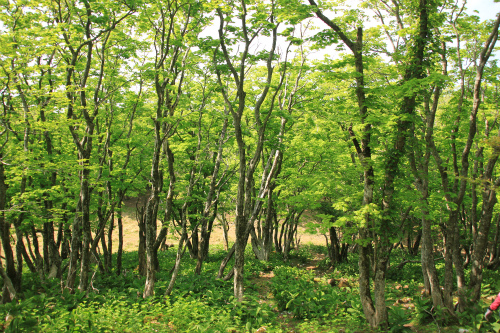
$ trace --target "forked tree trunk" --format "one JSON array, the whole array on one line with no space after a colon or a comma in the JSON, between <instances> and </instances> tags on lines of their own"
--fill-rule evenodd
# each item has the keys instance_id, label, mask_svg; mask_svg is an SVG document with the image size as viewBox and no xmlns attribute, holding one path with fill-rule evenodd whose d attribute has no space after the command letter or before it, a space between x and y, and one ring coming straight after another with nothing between
<instances>
[{"instance_id":1,"label":"forked tree trunk","mask_svg":"<svg viewBox=\"0 0 500 333\"><path fill-rule=\"evenodd\" d=\"M293 241L296 236L298 224L300 218L303 212L304 211L300 212L295 211L295 208L290 208L292 209L292 213L290 219L288 219L289 223L287 231L285 233L284 243L283 250L283 257L285 261L287 261L289 256Z\"/></svg>"},{"instance_id":2,"label":"forked tree trunk","mask_svg":"<svg viewBox=\"0 0 500 333\"><path fill-rule=\"evenodd\" d=\"M354 56L355 61L356 79L356 93L358 104L359 114L364 125L363 131L361 137L361 146L359 143L354 132L350 126L349 131L351 137L359 159L364 169L364 192L362 205L364 206L372 204L373 198L373 194L374 172L372 163L370 163L371 155L370 142L371 124L366 121L368 110L366 103L364 80L363 51L363 31L360 26L357 30L356 41L352 41L342 30L339 26L325 16L319 8L314 0L309 0L310 5L314 7L317 16L334 31L335 31L346 46L350 49ZM371 294L370 287L370 250L369 245L359 245L359 270L360 274L359 285L361 302L364 314L371 327L378 327L387 325L387 322L380 322L379 319L387 317L387 315L381 314L377 314ZM360 238L365 239L368 235L367 227L371 225L371 217L367 213L364 218L366 227L361 227L359 233ZM386 314L388 310L380 308Z\"/></svg>"},{"instance_id":3,"label":"forked tree trunk","mask_svg":"<svg viewBox=\"0 0 500 333\"><path fill-rule=\"evenodd\" d=\"M55 241L54 240L54 227L53 222L45 222L44 225L44 243L48 244L47 249L49 259L48 262L49 273L48 278L61 278L62 273L61 268L62 261Z\"/></svg>"},{"instance_id":4,"label":"forked tree trunk","mask_svg":"<svg viewBox=\"0 0 500 333\"><path fill-rule=\"evenodd\" d=\"M29 239L27 235L26 236L29 247L30 254L33 259L35 263L36 270L38 274L41 281L45 281L45 279L43 258L40 253L39 248L39 244L37 235L35 227L32 224L31 228L31 232L33 245L33 251L31 248Z\"/></svg>"}]
</instances>

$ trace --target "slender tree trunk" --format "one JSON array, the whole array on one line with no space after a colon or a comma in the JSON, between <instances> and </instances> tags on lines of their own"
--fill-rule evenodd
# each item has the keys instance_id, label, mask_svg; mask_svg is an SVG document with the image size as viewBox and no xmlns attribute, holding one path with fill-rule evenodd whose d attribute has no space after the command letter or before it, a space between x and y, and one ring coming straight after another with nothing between
<instances>
[{"instance_id":1,"label":"slender tree trunk","mask_svg":"<svg viewBox=\"0 0 500 333\"><path fill-rule=\"evenodd\" d=\"M309 3L316 8L316 15L340 36L345 45L349 47L355 58L356 82L356 93L359 111L364 126L360 146L351 127L349 131L359 159L364 168L364 183L363 206L371 204L373 200L373 186L374 172L372 163L370 163L371 156L370 143L371 124L365 121L367 116L368 110L365 101L364 71L363 60L363 31L360 26L357 30L357 34L356 41L352 41L342 30L341 28L325 16L318 8L314 0L309 0ZM375 308L370 289L370 253L369 248L366 244L365 246L359 246L359 269L360 275L359 280L361 304L366 318L372 328L386 325L386 323L378 322L378 318L388 317L386 316L377 314ZM361 227L359 233L360 238L364 238L368 236L368 232L367 227ZM365 214L365 226L371 225L371 218L369 214ZM388 310L381 309L386 312Z\"/></svg>"},{"instance_id":2,"label":"slender tree trunk","mask_svg":"<svg viewBox=\"0 0 500 333\"><path fill-rule=\"evenodd\" d=\"M173 290L174 285L180 269L181 260L185 250L185 248L184 244L187 239L187 234L185 226L183 229L182 235L179 241L177 252L176 259L172 274L171 279L167 288L165 295L169 296Z\"/></svg>"},{"instance_id":3,"label":"slender tree trunk","mask_svg":"<svg viewBox=\"0 0 500 333\"><path fill-rule=\"evenodd\" d=\"M472 255L472 264L470 276L470 281L469 285L472 291L472 298L473 302L478 302L481 296L482 274L484 264L484 260L489 237L489 233L494 207L497 201L496 192L494 189L489 189L484 191L483 196L483 203L482 216L479 225L479 230L474 247L474 251Z\"/></svg>"},{"instance_id":4,"label":"slender tree trunk","mask_svg":"<svg viewBox=\"0 0 500 333\"><path fill-rule=\"evenodd\" d=\"M11 301L16 299L17 295L16 289L15 288L9 276L5 271L3 267L1 260L0 262L0 276L1 274L3 281L4 279L4 285L3 289L2 302L4 304Z\"/></svg>"},{"instance_id":5,"label":"slender tree trunk","mask_svg":"<svg viewBox=\"0 0 500 333\"><path fill-rule=\"evenodd\" d=\"M274 233L274 243L275 251L278 253L282 253L282 249L281 245L280 238L281 233L279 232L280 230L279 226L280 228L279 222L277 216L277 215L275 212L273 219L275 232Z\"/></svg>"},{"instance_id":6,"label":"slender tree trunk","mask_svg":"<svg viewBox=\"0 0 500 333\"><path fill-rule=\"evenodd\" d=\"M32 224L31 228L31 232L33 240L33 243L34 253L31 252L31 247L30 249L30 253L35 262L35 267L41 281L44 281L45 279L43 258L40 253L39 248L39 244L37 235L35 227Z\"/></svg>"},{"instance_id":7,"label":"slender tree trunk","mask_svg":"<svg viewBox=\"0 0 500 333\"><path fill-rule=\"evenodd\" d=\"M220 220L222 227L223 231L223 235L224 247L225 251L228 251L229 249L229 238L228 236L229 226L228 222L225 217L225 213L223 213L218 216L220 216Z\"/></svg>"},{"instance_id":8,"label":"slender tree trunk","mask_svg":"<svg viewBox=\"0 0 500 333\"><path fill-rule=\"evenodd\" d=\"M255 232L255 228L251 230L251 238L252 248L254 253L256 257L260 260L268 261L270 253L272 249L273 239L273 209L274 211L273 205L274 205L272 197L273 195L272 189L269 190L268 197L267 208L264 222L262 226L260 238Z\"/></svg>"},{"instance_id":9,"label":"slender tree trunk","mask_svg":"<svg viewBox=\"0 0 500 333\"><path fill-rule=\"evenodd\" d=\"M117 252L116 267L117 267L116 271L117 275L120 275L122 270L122 266L123 244L123 231L122 210L122 203L121 199L118 203L118 218L117 222L118 226L118 247Z\"/></svg>"},{"instance_id":10,"label":"slender tree trunk","mask_svg":"<svg viewBox=\"0 0 500 333\"><path fill-rule=\"evenodd\" d=\"M453 239L454 235L452 230L449 230L450 227L449 224L445 228L443 239L445 267L444 279L443 300L445 306L449 309L453 309L453 301L452 297L453 285L453 262L452 249Z\"/></svg>"},{"instance_id":11,"label":"slender tree trunk","mask_svg":"<svg viewBox=\"0 0 500 333\"><path fill-rule=\"evenodd\" d=\"M218 279L220 279L223 277L225 269L227 265L234 255L235 251L235 244L233 244L233 245L226 256L221 263L217 276Z\"/></svg>"},{"instance_id":12,"label":"slender tree trunk","mask_svg":"<svg viewBox=\"0 0 500 333\"><path fill-rule=\"evenodd\" d=\"M138 234L139 239L138 250L138 271L141 276L146 276L146 229L144 219L145 221L145 211L144 207L137 207L137 211L139 230L139 236Z\"/></svg>"},{"instance_id":13,"label":"slender tree trunk","mask_svg":"<svg viewBox=\"0 0 500 333\"><path fill-rule=\"evenodd\" d=\"M366 319L371 327L377 327L378 323L376 319L376 311L371 297L370 286L370 272L371 272L369 256L370 256L368 246L359 245L359 259L358 263L359 269L359 285L361 302ZM360 232L360 238L363 239L367 237L367 232L363 228Z\"/></svg>"},{"instance_id":14,"label":"slender tree trunk","mask_svg":"<svg viewBox=\"0 0 500 333\"><path fill-rule=\"evenodd\" d=\"M76 213L73 222L72 226L71 243L71 249L70 253L68 273L66 281L66 286L70 291L74 291L76 280L77 265L79 257L80 252L82 231L81 224L81 217L79 213L81 209L81 200L79 200L77 206Z\"/></svg>"},{"instance_id":15,"label":"slender tree trunk","mask_svg":"<svg viewBox=\"0 0 500 333\"><path fill-rule=\"evenodd\" d=\"M465 308L466 291L465 288L466 287L463 260L461 252L462 252L462 247L460 243L461 238L460 233L458 222L458 213L457 215L457 219L454 226L455 230L453 232L453 239L452 252L453 262L455 269L457 288L459 301L458 302L458 311L463 312Z\"/></svg>"},{"instance_id":16,"label":"slender tree trunk","mask_svg":"<svg viewBox=\"0 0 500 333\"><path fill-rule=\"evenodd\" d=\"M71 251L71 247L72 233L71 234L70 224L68 220L68 217L65 216L64 226L64 230L61 245L61 259L68 259L70 256Z\"/></svg>"},{"instance_id":17,"label":"slender tree trunk","mask_svg":"<svg viewBox=\"0 0 500 333\"><path fill-rule=\"evenodd\" d=\"M44 225L44 244L47 244L47 250L49 259L47 263L47 266L49 270L48 278L60 278L62 273L61 270L61 265L62 261L56 244L54 240L54 227L53 222L45 222Z\"/></svg>"},{"instance_id":18,"label":"slender tree trunk","mask_svg":"<svg viewBox=\"0 0 500 333\"><path fill-rule=\"evenodd\" d=\"M3 288L2 303L6 303L12 301L16 296L16 292L12 282L12 280L16 281L16 271L14 261L14 257L10 241L10 223L6 221L4 211L5 211L7 196L7 190L8 186L5 182L5 177L4 164L0 162L0 234L6 266L6 271L4 271L3 266L0 266L4 284ZM0 160L4 155L0 152Z\"/></svg>"},{"instance_id":19,"label":"slender tree trunk","mask_svg":"<svg viewBox=\"0 0 500 333\"><path fill-rule=\"evenodd\" d=\"M158 91L157 94L158 99L157 104L157 112L155 122L155 139L153 156L152 160L151 177L151 191L144 210L144 231L145 237L146 263L145 267L146 271L146 280L143 295L144 298L154 295L154 288L156 277L156 258L154 250L154 244L156 240L157 220L157 216L159 200L159 194L163 185L163 174L160 170L160 154L163 143L160 120L163 115L163 91ZM159 80L158 75L156 75L155 82Z\"/></svg>"},{"instance_id":20,"label":"slender tree trunk","mask_svg":"<svg viewBox=\"0 0 500 333\"><path fill-rule=\"evenodd\" d=\"M483 191L483 206L478 233L474 247L474 252L472 256L472 264L470 280L470 287L472 290L472 298L474 302L478 301L480 297L484 259L489 233L494 206L497 202L496 191L493 189L500 185L500 179L497 179L492 185L492 177L494 168L500 154L500 148L495 145L493 154L489 159L483 175L483 182L485 183ZM476 116L481 102L480 94L481 92L481 85L484 68L494 48L498 38L498 31L500 24L500 15L498 15L494 24L493 29L482 50L479 59L479 64L476 70L476 76L474 85L472 114L471 118ZM476 122L471 123L471 133L475 133Z\"/></svg>"},{"instance_id":21,"label":"slender tree trunk","mask_svg":"<svg viewBox=\"0 0 500 333\"><path fill-rule=\"evenodd\" d=\"M416 140L417 136L414 132L414 125L412 136L414 140L414 146L409 155L411 168L416 180L415 185L421 196L420 200L421 214L422 214L421 221L422 228L420 233L422 246L421 249L421 259L424 284L426 293L432 296L433 304L434 308L442 308L444 305L443 294L440 287L438 274L435 265L434 260L432 232L432 222L429 216L428 206L429 188L429 167L433 144L433 137L435 118L439 100L441 93L441 87L434 87L432 108L430 105L430 94L425 98L424 102L426 118L425 121L425 152L420 154ZM445 54L445 44L443 44L442 64L443 68L443 75L447 75L447 63ZM415 252L418 252L418 242L413 248Z\"/></svg>"},{"instance_id":22,"label":"slender tree trunk","mask_svg":"<svg viewBox=\"0 0 500 333\"><path fill-rule=\"evenodd\" d=\"M427 282L428 286L426 284L426 291L429 292L432 297L434 308L443 307L443 297L440 286L437 271L434 262L433 246L431 226L431 222L427 211L422 213L422 238L421 259L424 278ZM427 203L423 203L424 206Z\"/></svg>"},{"instance_id":23,"label":"slender tree trunk","mask_svg":"<svg viewBox=\"0 0 500 333\"><path fill-rule=\"evenodd\" d=\"M26 249L26 247L24 247L23 253L22 253L24 261L28 267L31 273L37 273L37 271L35 265L34 265L29 253L28 252ZM28 248L29 250L31 246L29 242L29 238L28 238L27 234L23 234L23 236L26 240L28 243Z\"/></svg>"},{"instance_id":24,"label":"slender tree trunk","mask_svg":"<svg viewBox=\"0 0 500 333\"><path fill-rule=\"evenodd\" d=\"M90 257L91 256L90 249L91 237L90 214L90 191L89 187L90 169L84 168L83 172L81 189L82 213L82 235L81 262L79 286L79 290L83 292L87 292L89 285Z\"/></svg>"}]
</instances>

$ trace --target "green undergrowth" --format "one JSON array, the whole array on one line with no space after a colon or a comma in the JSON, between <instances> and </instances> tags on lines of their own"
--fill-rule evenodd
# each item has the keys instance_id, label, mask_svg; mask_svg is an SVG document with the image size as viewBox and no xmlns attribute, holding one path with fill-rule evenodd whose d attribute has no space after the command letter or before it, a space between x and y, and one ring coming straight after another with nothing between
<instances>
[{"instance_id":1,"label":"green undergrowth","mask_svg":"<svg viewBox=\"0 0 500 333\"><path fill-rule=\"evenodd\" d=\"M272 290L279 311L287 311L295 317L301 319L305 318L309 319L318 318L333 318L341 324L345 324L349 320L355 320L361 322L362 316L362 310L358 301L359 297L356 291L349 287L338 288L334 288L323 280L316 278L314 272L294 267L279 266L275 268L274 272L275 276L272 283Z\"/></svg>"},{"instance_id":2,"label":"green undergrowth","mask_svg":"<svg viewBox=\"0 0 500 333\"><path fill-rule=\"evenodd\" d=\"M97 271L92 284L94 289L87 294L71 293L62 287L65 281L53 280L41 282L36 276L26 271L23 282L24 292L16 302L0 305L0 331L11 332L257 332L293 332L375 332L367 326L359 298L357 282L357 255L350 254L347 262L332 267L325 260L317 262L317 253L326 254L324 247L306 246L292 252L288 261L284 262L279 254L273 252L268 262L256 260L250 250L246 252L245 281L245 300L239 304L233 297L232 282L215 279L221 261L226 253L220 249L212 250L200 276L193 275L195 262L186 255L173 292L168 298L164 295L170 280L170 272L175 260L175 251L159 252L160 267L155 288L155 296L147 299L142 298L145 279L136 272L137 252L125 253L122 271L103 274ZM432 309L431 301L421 295L421 271L418 264L408 263L402 270L388 273L386 296L390 319L390 332L456 332L460 326L472 332L480 332L495 329L494 323L486 323L482 320L483 306L472 307L459 316L459 326L448 323L441 319L439 309ZM499 289L492 274L486 273L485 289L492 292ZM396 252L393 262L397 263L403 258ZM317 270L305 269L312 263L316 264Z\"/></svg>"}]
</instances>

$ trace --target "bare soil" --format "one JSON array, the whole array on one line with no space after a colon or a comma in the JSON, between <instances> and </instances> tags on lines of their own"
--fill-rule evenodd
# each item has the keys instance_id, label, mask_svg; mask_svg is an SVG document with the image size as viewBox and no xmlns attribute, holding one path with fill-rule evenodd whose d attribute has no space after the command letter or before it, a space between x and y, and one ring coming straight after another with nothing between
<instances>
[{"instance_id":1,"label":"bare soil","mask_svg":"<svg viewBox=\"0 0 500 333\"><path fill-rule=\"evenodd\" d=\"M138 245L138 239L139 227L137 222L136 207L142 205L144 201L144 198L133 198L124 201L123 218L122 217L123 225L124 243L123 247L124 251L137 251ZM325 237L319 233L313 234L306 232L305 224L313 218L310 214L304 216L303 221L299 224L298 231L300 244L304 244L325 245ZM210 242L212 246L224 244L223 231L220 222L216 219L211 235ZM228 236L230 245L235 241L235 229L233 220L229 217L228 219L229 225L229 229ZM180 236L169 231L167 238L167 244L176 246ZM118 243L118 231L116 226L113 235L113 242L115 248ZM159 229L161 228L161 222L158 221ZM115 227L117 223L115 220Z\"/></svg>"}]
</instances>

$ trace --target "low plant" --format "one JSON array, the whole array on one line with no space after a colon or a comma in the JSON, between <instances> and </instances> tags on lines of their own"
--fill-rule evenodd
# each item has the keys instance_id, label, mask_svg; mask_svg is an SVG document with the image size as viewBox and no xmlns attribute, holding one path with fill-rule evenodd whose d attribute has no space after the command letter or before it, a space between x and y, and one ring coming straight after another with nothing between
<instances>
[{"instance_id":1,"label":"low plant","mask_svg":"<svg viewBox=\"0 0 500 333\"><path fill-rule=\"evenodd\" d=\"M411 332L411 328L404 326L410 323L409 314L405 308L398 306L389 307L389 331L393 333Z\"/></svg>"},{"instance_id":2,"label":"low plant","mask_svg":"<svg viewBox=\"0 0 500 333\"><path fill-rule=\"evenodd\" d=\"M272 308L269 304L260 302L259 298L252 295L246 295L243 301L239 302L233 297L230 301L231 306L230 313L232 317L236 319L239 323L243 324L247 331L261 327L267 323L271 322L275 319L276 315Z\"/></svg>"},{"instance_id":3,"label":"low plant","mask_svg":"<svg viewBox=\"0 0 500 333\"><path fill-rule=\"evenodd\" d=\"M293 267L279 266L274 269L275 278L272 283L272 289L277 306L280 311L286 311L291 313L295 318L320 318L325 316L334 315L338 317L353 315L358 314L358 309L353 309L353 304L358 303L357 298L353 294L349 288L344 289L334 288L322 281L316 282L315 277L313 272Z\"/></svg>"}]
</instances>

